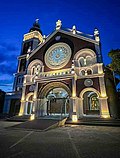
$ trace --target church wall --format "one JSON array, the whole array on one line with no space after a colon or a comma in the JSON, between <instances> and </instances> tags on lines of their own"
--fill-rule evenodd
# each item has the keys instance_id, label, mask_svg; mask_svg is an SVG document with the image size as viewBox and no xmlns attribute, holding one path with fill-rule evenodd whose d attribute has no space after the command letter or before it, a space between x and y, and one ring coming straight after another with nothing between
<instances>
[{"instance_id":1,"label":"church wall","mask_svg":"<svg viewBox=\"0 0 120 158\"><path fill-rule=\"evenodd\" d=\"M79 97L80 93L84 88L89 88L85 86L84 83L85 79L79 79L76 81L76 85L77 89L76 88L77 93L76 91L77 97ZM92 78L93 84L92 86L89 87L95 88L97 91L101 92L100 91L99 78L98 77L96 78Z\"/></svg>"},{"instance_id":2,"label":"church wall","mask_svg":"<svg viewBox=\"0 0 120 158\"><path fill-rule=\"evenodd\" d=\"M44 56L48 48L54 44L60 42L64 42L66 43L71 47L72 51L72 55L70 60L67 65L61 68L61 69L70 68L72 63L73 58L74 56L80 49L87 48L91 49L96 52L94 43L93 43L79 39L65 34L58 33L53 37L37 52L30 58L29 63L34 60L37 59L41 59L39 60L43 61L44 67L45 65L44 70L45 72L50 71L51 71L51 69L47 67L44 60ZM61 39L58 41L55 40L56 35L57 36L61 36ZM52 70L54 70L53 68Z\"/></svg>"}]
</instances>

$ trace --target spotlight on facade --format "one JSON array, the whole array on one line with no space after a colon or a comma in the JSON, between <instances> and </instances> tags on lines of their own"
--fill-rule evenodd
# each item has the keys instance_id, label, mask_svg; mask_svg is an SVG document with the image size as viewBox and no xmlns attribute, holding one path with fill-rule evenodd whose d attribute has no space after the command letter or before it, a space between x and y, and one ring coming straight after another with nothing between
<instances>
[{"instance_id":1,"label":"spotlight on facade","mask_svg":"<svg viewBox=\"0 0 120 158\"><path fill-rule=\"evenodd\" d=\"M102 115L102 118L106 118L104 119L109 118L110 118L109 115Z\"/></svg>"},{"instance_id":2,"label":"spotlight on facade","mask_svg":"<svg viewBox=\"0 0 120 158\"><path fill-rule=\"evenodd\" d=\"M30 119L31 121L35 119L35 114L31 114Z\"/></svg>"},{"instance_id":3,"label":"spotlight on facade","mask_svg":"<svg viewBox=\"0 0 120 158\"><path fill-rule=\"evenodd\" d=\"M72 115L72 120L73 122L77 122L78 121L77 116L78 115Z\"/></svg>"},{"instance_id":4,"label":"spotlight on facade","mask_svg":"<svg viewBox=\"0 0 120 158\"><path fill-rule=\"evenodd\" d=\"M18 116L22 116L22 113L19 113Z\"/></svg>"},{"instance_id":5,"label":"spotlight on facade","mask_svg":"<svg viewBox=\"0 0 120 158\"><path fill-rule=\"evenodd\" d=\"M102 92L101 97L105 98L107 96L105 95L107 94L103 93Z\"/></svg>"}]
</instances>

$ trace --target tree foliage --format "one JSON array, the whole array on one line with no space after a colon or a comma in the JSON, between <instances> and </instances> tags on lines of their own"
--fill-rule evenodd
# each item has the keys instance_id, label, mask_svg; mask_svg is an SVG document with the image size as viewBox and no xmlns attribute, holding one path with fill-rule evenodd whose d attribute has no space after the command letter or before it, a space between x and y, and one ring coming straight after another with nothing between
<instances>
[{"instance_id":1,"label":"tree foliage","mask_svg":"<svg viewBox=\"0 0 120 158\"><path fill-rule=\"evenodd\" d=\"M108 54L108 55L112 60L111 64L109 65L112 70L117 74L120 75L120 49L116 49L114 50L112 49Z\"/></svg>"}]
</instances>

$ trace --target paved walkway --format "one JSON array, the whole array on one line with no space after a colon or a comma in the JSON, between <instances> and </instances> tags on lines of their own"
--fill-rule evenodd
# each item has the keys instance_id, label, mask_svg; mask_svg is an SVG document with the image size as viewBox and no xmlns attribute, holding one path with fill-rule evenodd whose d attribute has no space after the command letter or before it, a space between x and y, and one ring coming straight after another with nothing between
<instances>
[{"instance_id":1,"label":"paved walkway","mask_svg":"<svg viewBox=\"0 0 120 158\"><path fill-rule=\"evenodd\" d=\"M55 125L58 126L56 124L59 122L57 120L53 120L41 119L35 119L37 120L27 121L23 123L19 124L18 124L10 128L16 128L34 130L46 130L51 127Z\"/></svg>"},{"instance_id":2,"label":"paved walkway","mask_svg":"<svg viewBox=\"0 0 120 158\"><path fill-rule=\"evenodd\" d=\"M118 127L88 126L80 125L82 126L71 125L67 125L63 127L58 128L47 131L41 132L30 131L19 129L21 130L8 129L4 128L2 124L2 128L1 126L1 121L0 124L0 157L3 158L120 158L120 128Z\"/></svg>"}]
</instances>

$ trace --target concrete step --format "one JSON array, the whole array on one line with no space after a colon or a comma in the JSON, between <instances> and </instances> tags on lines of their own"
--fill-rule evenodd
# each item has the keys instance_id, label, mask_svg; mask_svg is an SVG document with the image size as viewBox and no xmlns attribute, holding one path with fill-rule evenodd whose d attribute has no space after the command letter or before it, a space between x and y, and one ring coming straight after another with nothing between
<instances>
[{"instance_id":1,"label":"concrete step","mask_svg":"<svg viewBox=\"0 0 120 158\"><path fill-rule=\"evenodd\" d=\"M106 126L120 126L120 119L116 119L108 118L110 119L96 118L82 118L80 119L76 122L74 122L70 119L69 118L66 122L66 124L79 125L91 125Z\"/></svg>"}]
</instances>

